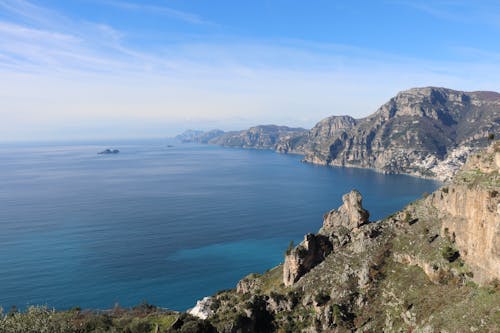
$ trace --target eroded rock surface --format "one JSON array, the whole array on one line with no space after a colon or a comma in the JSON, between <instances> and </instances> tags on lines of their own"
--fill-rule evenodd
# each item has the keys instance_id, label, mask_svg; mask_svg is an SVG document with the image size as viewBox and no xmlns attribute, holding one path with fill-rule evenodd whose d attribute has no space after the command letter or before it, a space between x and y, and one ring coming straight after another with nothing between
<instances>
[{"instance_id":1,"label":"eroded rock surface","mask_svg":"<svg viewBox=\"0 0 500 333\"><path fill-rule=\"evenodd\" d=\"M474 279L480 283L486 283L493 279L500 279L500 174L500 141L484 152L471 156L463 169L457 176L455 180L431 198L431 204L439 210L439 217L442 222L441 231L441 236L449 238L460 251L461 256L474 270Z\"/></svg>"},{"instance_id":2,"label":"eroded rock surface","mask_svg":"<svg viewBox=\"0 0 500 333\"><path fill-rule=\"evenodd\" d=\"M283 267L283 281L285 286L289 286L296 282L306 273L312 268L324 260L327 255L332 251L332 244L328 238L328 237L322 235L306 234L304 240L304 241L286 255Z\"/></svg>"}]
</instances>

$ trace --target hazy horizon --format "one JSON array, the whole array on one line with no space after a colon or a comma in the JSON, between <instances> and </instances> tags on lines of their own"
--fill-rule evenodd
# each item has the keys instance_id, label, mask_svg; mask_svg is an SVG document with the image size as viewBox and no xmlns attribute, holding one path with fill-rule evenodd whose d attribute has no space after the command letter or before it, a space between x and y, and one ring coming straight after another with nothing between
<instances>
[{"instance_id":1,"label":"hazy horizon","mask_svg":"<svg viewBox=\"0 0 500 333\"><path fill-rule=\"evenodd\" d=\"M400 91L415 87L438 86L467 91L483 90L500 91L500 44L494 43L500 31L500 4L494 1L408 1L404 0L336 2L320 1L314 4L259 1L249 3L152 0L148 1L78 0L63 3L52 0L0 0L0 93L2 104L0 115L0 142L50 140L92 140L103 139L169 137L188 129L207 129L238 130L261 124L272 124L309 128L326 116L347 114L357 118L367 116Z\"/></svg>"}]
</instances>

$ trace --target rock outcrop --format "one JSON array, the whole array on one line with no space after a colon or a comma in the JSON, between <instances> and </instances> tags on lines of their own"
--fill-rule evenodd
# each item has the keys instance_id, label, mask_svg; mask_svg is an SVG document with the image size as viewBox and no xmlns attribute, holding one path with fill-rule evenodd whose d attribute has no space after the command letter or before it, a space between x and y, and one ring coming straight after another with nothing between
<instances>
[{"instance_id":1,"label":"rock outcrop","mask_svg":"<svg viewBox=\"0 0 500 333\"><path fill-rule=\"evenodd\" d=\"M350 230L357 228L367 223L369 218L369 212L362 207L362 195L356 190L354 190L342 197L343 205L336 210L335 209L325 214L323 226L319 232L328 235L342 227L344 227Z\"/></svg>"},{"instance_id":2,"label":"rock outcrop","mask_svg":"<svg viewBox=\"0 0 500 333\"><path fill-rule=\"evenodd\" d=\"M303 242L296 247L292 249L286 254L283 266L283 282L285 286L290 286L297 282L301 277L321 262L332 252L334 243L338 244L342 244L351 239L345 239L351 231L367 223L369 216L369 212L362 207L362 196L356 189L343 196L343 204L338 209L328 212L324 217L323 226L318 234L306 234Z\"/></svg>"}]
</instances>

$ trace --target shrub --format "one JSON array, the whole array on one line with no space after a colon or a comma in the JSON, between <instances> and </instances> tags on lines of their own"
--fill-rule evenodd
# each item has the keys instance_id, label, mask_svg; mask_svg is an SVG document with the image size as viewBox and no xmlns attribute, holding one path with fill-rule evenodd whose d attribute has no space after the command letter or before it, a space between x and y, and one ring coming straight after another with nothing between
<instances>
[{"instance_id":1,"label":"shrub","mask_svg":"<svg viewBox=\"0 0 500 333\"><path fill-rule=\"evenodd\" d=\"M319 293L315 295L314 300L320 306L325 304L330 300L330 296L326 293L324 291L320 291Z\"/></svg>"},{"instance_id":2,"label":"shrub","mask_svg":"<svg viewBox=\"0 0 500 333\"><path fill-rule=\"evenodd\" d=\"M442 253L442 257L448 261L449 263L453 262L457 259L458 259L460 255L458 250L457 252L457 250L450 246L447 246L443 248Z\"/></svg>"}]
</instances>

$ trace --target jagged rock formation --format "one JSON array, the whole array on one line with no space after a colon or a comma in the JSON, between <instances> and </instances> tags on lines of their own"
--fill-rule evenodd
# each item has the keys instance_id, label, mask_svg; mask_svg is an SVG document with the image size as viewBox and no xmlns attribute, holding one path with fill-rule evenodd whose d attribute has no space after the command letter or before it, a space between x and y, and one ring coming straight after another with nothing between
<instances>
[{"instance_id":1,"label":"jagged rock formation","mask_svg":"<svg viewBox=\"0 0 500 333\"><path fill-rule=\"evenodd\" d=\"M323 120L301 138L295 138L293 143L288 142L283 146L276 147L279 151L305 154L305 161L323 165L346 166L373 168L386 173L406 173L420 176L435 177L444 180L453 175L464 162L467 156L478 148L486 146L488 135L498 133L500 126L500 94L493 92L465 92L442 88L416 88L401 92L381 107L372 116L357 120L347 116L331 117Z\"/></svg>"},{"instance_id":2,"label":"jagged rock formation","mask_svg":"<svg viewBox=\"0 0 500 333\"><path fill-rule=\"evenodd\" d=\"M319 233L330 234L342 227L346 228L350 230L357 228L368 222L369 216L369 212L362 207L362 195L356 190L354 190L342 197L343 203L337 210L333 210L327 213L324 218L323 226Z\"/></svg>"},{"instance_id":3,"label":"jagged rock formation","mask_svg":"<svg viewBox=\"0 0 500 333\"><path fill-rule=\"evenodd\" d=\"M236 291L225 291L214 296L214 313L207 319L221 332L470 332L495 332L500 330L500 285L497 274L500 263L499 240L499 198L500 142L496 142L486 152L470 157L466 165L451 183L422 199L408 205L405 209L379 221L368 223L368 211L362 209L360 193L353 191L343 197L343 206L326 214L319 234L308 234L303 242L286 254L285 263L263 274L252 274L241 280Z\"/></svg>"}]
</instances>

